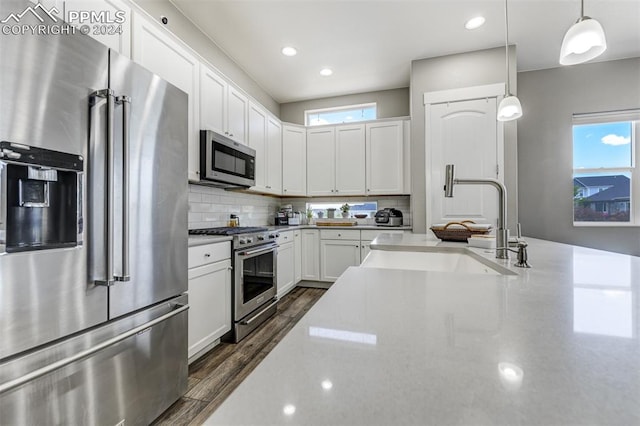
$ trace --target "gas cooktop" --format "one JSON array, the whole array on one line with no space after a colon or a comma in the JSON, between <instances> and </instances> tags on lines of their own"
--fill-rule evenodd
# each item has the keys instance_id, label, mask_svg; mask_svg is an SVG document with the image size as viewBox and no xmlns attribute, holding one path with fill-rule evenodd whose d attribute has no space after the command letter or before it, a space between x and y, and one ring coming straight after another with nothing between
<instances>
[{"instance_id":1,"label":"gas cooktop","mask_svg":"<svg viewBox=\"0 0 640 426\"><path fill-rule=\"evenodd\" d=\"M268 228L264 227L218 227L214 228L195 229L189 230L189 235L224 235L228 236L233 235L243 234L268 231Z\"/></svg>"}]
</instances>

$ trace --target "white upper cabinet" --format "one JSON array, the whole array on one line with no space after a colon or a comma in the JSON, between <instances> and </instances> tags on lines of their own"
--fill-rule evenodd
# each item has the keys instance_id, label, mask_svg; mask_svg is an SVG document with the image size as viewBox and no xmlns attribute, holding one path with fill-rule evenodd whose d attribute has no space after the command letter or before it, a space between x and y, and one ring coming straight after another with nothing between
<instances>
[{"instance_id":1,"label":"white upper cabinet","mask_svg":"<svg viewBox=\"0 0 640 426\"><path fill-rule=\"evenodd\" d=\"M335 195L335 127L309 128L307 132L307 196L318 196Z\"/></svg>"},{"instance_id":2,"label":"white upper cabinet","mask_svg":"<svg viewBox=\"0 0 640 426\"><path fill-rule=\"evenodd\" d=\"M365 126L361 124L359 125L351 125L337 126L335 130L335 192L339 195L361 195L365 194Z\"/></svg>"},{"instance_id":3,"label":"white upper cabinet","mask_svg":"<svg viewBox=\"0 0 640 426\"><path fill-rule=\"evenodd\" d=\"M247 96L234 87L229 84L227 95L227 103L228 107L227 112L227 128L224 134L238 142L246 144L247 140L246 134L247 132L247 124L248 108L249 102Z\"/></svg>"},{"instance_id":4,"label":"white upper cabinet","mask_svg":"<svg viewBox=\"0 0 640 426\"><path fill-rule=\"evenodd\" d=\"M365 126L361 124L355 125L345 125L308 129L307 134L307 191L309 196L344 195L365 195Z\"/></svg>"},{"instance_id":5,"label":"white upper cabinet","mask_svg":"<svg viewBox=\"0 0 640 426\"><path fill-rule=\"evenodd\" d=\"M227 83L225 80L204 64L200 64L200 130L211 130L224 135L226 125Z\"/></svg>"},{"instance_id":6,"label":"white upper cabinet","mask_svg":"<svg viewBox=\"0 0 640 426\"><path fill-rule=\"evenodd\" d=\"M280 122L276 119L270 116L260 105L250 102L249 106L248 135L248 145L256 151L255 179L257 183L251 188L254 190L271 194L280 195L282 190L282 134Z\"/></svg>"},{"instance_id":7,"label":"white upper cabinet","mask_svg":"<svg viewBox=\"0 0 640 426\"><path fill-rule=\"evenodd\" d=\"M248 145L256 151L255 176L255 186L251 189L262 191L267 189L267 173L266 168L267 164L267 141L266 128L267 118L266 113L257 105L250 103L249 107L248 134Z\"/></svg>"},{"instance_id":8,"label":"white upper cabinet","mask_svg":"<svg viewBox=\"0 0 640 426\"><path fill-rule=\"evenodd\" d=\"M131 58L131 9L123 0L63 0L52 2L61 14L63 10L61 3L64 3L64 19L75 27L88 26L88 35L124 56ZM96 12L91 18L79 12Z\"/></svg>"},{"instance_id":9,"label":"white upper cabinet","mask_svg":"<svg viewBox=\"0 0 640 426\"><path fill-rule=\"evenodd\" d=\"M403 121L382 121L366 124L366 195L388 195L404 193L404 176L403 165L404 161L403 146Z\"/></svg>"},{"instance_id":10,"label":"white upper cabinet","mask_svg":"<svg viewBox=\"0 0 640 426\"><path fill-rule=\"evenodd\" d=\"M306 196L307 184L307 156L306 129L302 126L285 124L282 128L282 194L292 196Z\"/></svg>"},{"instance_id":11,"label":"white upper cabinet","mask_svg":"<svg viewBox=\"0 0 640 426\"><path fill-rule=\"evenodd\" d=\"M201 64L200 70L201 102L200 125L202 130L212 130L243 144L247 144L248 140L247 134L248 128L249 101L247 96L206 65Z\"/></svg>"},{"instance_id":12,"label":"white upper cabinet","mask_svg":"<svg viewBox=\"0 0 640 426\"><path fill-rule=\"evenodd\" d=\"M278 195L282 194L282 168L283 164L282 159L282 126L280 121L271 116L267 116L267 144L266 167L268 192Z\"/></svg>"},{"instance_id":13,"label":"white upper cabinet","mask_svg":"<svg viewBox=\"0 0 640 426\"><path fill-rule=\"evenodd\" d=\"M134 13L133 28L133 42L132 59L177 87L187 93L189 99L188 122L188 140L184 142L188 150L188 174L189 180L199 180L199 127L197 119L199 115L199 62L194 54L153 22L148 21L138 13Z\"/></svg>"}]
</instances>

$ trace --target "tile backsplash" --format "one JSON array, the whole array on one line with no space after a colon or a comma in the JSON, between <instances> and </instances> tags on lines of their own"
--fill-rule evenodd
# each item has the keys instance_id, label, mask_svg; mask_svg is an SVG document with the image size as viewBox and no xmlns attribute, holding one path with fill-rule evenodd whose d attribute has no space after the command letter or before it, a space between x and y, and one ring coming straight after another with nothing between
<instances>
[{"instance_id":1,"label":"tile backsplash","mask_svg":"<svg viewBox=\"0 0 640 426\"><path fill-rule=\"evenodd\" d=\"M275 215L282 205L291 204L294 211L305 211L307 202L311 200L315 202L333 201L337 199L320 197L308 198L280 198L237 191L227 191L213 187L189 184L189 202L188 225L189 229L206 228L227 226L230 214L235 214L239 216L241 226L256 226L273 225ZM377 201L379 209L393 207L403 212L403 221L405 225L412 225L410 205L410 196L383 196L379 197L346 197L339 201Z\"/></svg>"},{"instance_id":2,"label":"tile backsplash","mask_svg":"<svg viewBox=\"0 0 640 426\"><path fill-rule=\"evenodd\" d=\"M219 188L189 184L189 202L188 225L189 229L206 228L227 226L230 214L238 215L241 226L262 226L273 223L275 214L279 209L281 203L279 198L236 191L226 191Z\"/></svg>"}]
</instances>

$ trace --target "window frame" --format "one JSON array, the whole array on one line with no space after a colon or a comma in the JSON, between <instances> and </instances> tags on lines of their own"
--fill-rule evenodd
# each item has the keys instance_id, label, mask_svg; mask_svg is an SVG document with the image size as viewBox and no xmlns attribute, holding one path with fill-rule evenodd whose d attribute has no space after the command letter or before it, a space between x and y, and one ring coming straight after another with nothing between
<instances>
[{"instance_id":1,"label":"window frame","mask_svg":"<svg viewBox=\"0 0 640 426\"><path fill-rule=\"evenodd\" d=\"M370 103L356 104L337 107L333 107L316 109L304 110L304 118L305 126L311 127L315 127L325 125L335 125L356 123L360 123L366 121L374 120L378 118L377 102L372 102ZM310 124L311 121L310 116L314 114L324 113L331 112L342 112L340 111L370 108L371 107L375 107L375 118L373 119L347 121L339 123L315 124Z\"/></svg>"},{"instance_id":2,"label":"window frame","mask_svg":"<svg viewBox=\"0 0 640 426\"><path fill-rule=\"evenodd\" d=\"M574 208L576 204L572 203L572 227L640 227L640 171L636 159L639 158L640 142L640 109L625 110L596 113L573 114L571 130L572 140L572 183L577 173L582 175L607 173L614 174L630 174L630 213L628 222L604 221L576 221ZM579 169L573 168L573 157L575 146L573 138L573 126L614 123L615 122L631 122L631 167L617 167L583 168Z\"/></svg>"}]
</instances>

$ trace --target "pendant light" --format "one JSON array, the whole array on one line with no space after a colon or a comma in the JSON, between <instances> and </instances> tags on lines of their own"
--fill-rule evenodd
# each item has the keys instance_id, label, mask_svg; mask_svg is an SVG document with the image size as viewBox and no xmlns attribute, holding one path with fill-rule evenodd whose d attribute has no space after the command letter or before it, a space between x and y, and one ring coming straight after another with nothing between
<instances>
[{"instance_id":1,"label":"pendant light","mask_svg":"<svg viewBox=\"0 0 640 426\"><path fill-rule=\"evenodd\" d=\"M607 48L605 36L603 28L599 22L589 17L584 15L584 0L581 0L581 16L571 28L565 34L562 44L559 61L560 65L571 65L585 62L595 58L602 54Z\"/></svg>"},{"instance_id":2,"label":"pendant light","mask_svg":"<svg viewBox=\"0 0 640 426\"><path fill-rule=\"evenodd\" d=\"M506 95L500 103L498 108L497 119L499 121L511 121L520 118L523 114L521 104L518 98L510 93L510 74L509 57L508 34L508 17L507 0L505 0L505 47L506 69Z\"/></svg>"}]
</instances>

